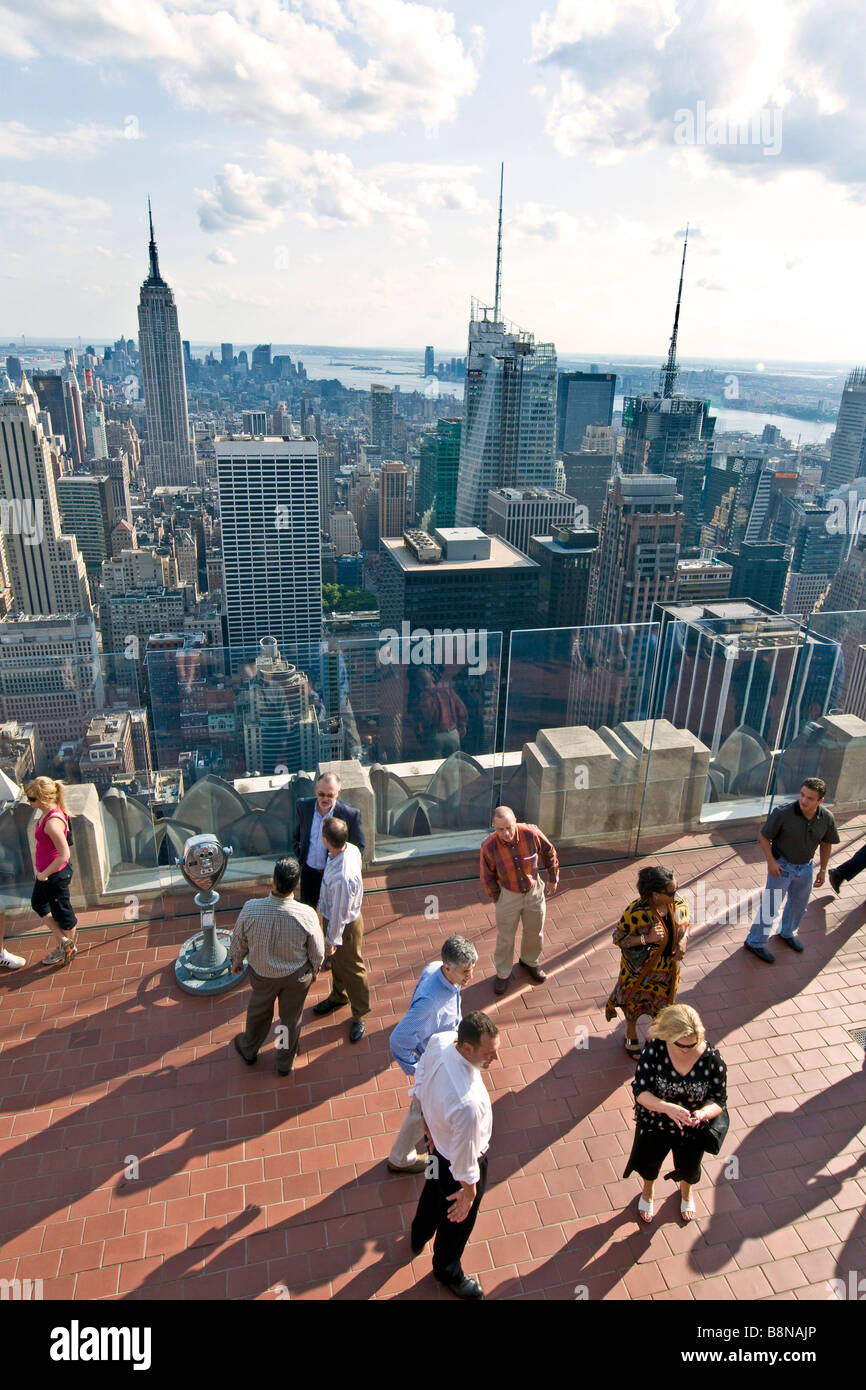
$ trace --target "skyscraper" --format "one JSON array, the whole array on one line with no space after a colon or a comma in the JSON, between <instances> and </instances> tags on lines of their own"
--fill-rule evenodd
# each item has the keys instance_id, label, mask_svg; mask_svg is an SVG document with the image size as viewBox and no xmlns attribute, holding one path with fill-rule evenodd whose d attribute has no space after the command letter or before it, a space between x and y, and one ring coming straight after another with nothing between
<instances>
[{"instance_id":1,"label":"skyscraper","mask_svg":"<svg viewBox=\"0 0 866 1390\"><path fill-rule=\"evenodd\" d=\"M730 564L733 570L729 594L730 599L747 598L761 603L775 611L781 611L790 562L789 556L784 545L777 542L757 542L743 541L737 551L719 551L716 556L721 562Z\"/></svg>"},{"instance_id":2,"label":"skyscraper","mask_svg":"<svg viewBox=\"0 0 866 1390\"><path fill-rule=\"evenodd\" d=\"M853 370L846 380L842 395L826 476L826 484L831 488L850 483L856 477L866 475L866 368L861 367Z\"/></svg>"},{"instance_id":3,"label":"skyscraper","mask_svg":"<svg viewBox=\"0 0 866 1390\"><path fill-rule=\"evenodd\" d=\"M456 511L456 526L485 526L489 490L504 487L552 488L555 481L556 352L553 344L536 344L534 336L502 321L500 310L502 222L502 185L501 181L495 296L492 308L473 303L470 325Z\"/></svg>"},{"instance_id":4,"label":"skyscraper","mask_svg":"<svg viewBox=\"0 0 866 1390\"><path fill-rule=\"evenodd\" d=\"M434 347L428 344L425 348L424 376L429 377L434 375L435 368L434 353Z\"/></svg>"},{"instance_id":5,"label":"skyscraper","mask_svg":"<svg viewBox=\"0 0 866 1390\"><path fill-rule=\"evenodd\" d=\"M682 497L682 509L685 519L684 541L691 545L697 540L703 518L702 497L705 473L712 453L715 417L709 415L709 401L677 395L675 389L679 370L676 358L678 331L687 243L687 234L684 244L673 328L667 360L660 373L659 391L638 397L625 397L623 404L623 425L626 429L621 472L628 474L647 472L674 477Z\"/></svg>"},{"instance_id":6,"label":"skyscraper","mask_svg":"<svg viewBox=\"0 0 866 1390\"><path fill-rule=\"evenodd\" d=\"M486 524L487 493L492 489L504 487L552 488L555 481L555 414L556 358L554 344L536 344L533 336L486 317L489 310L478 308L485 316L470 321L464 412L455 516L457 526L482 526Z\"/></svg>"},{"instance_id":7,"label":"skyscraper","mask_svg":"<svg viewBox=\"0 0 866 1390\"><path fill-rule=\"evenodd\" d=\"M487 533L492 536L499 536L522 553L528 555L531 536L550 536L555 530L574 525L577 506L574 498L552 489L503 488L493 490L488 494Z\"/></svg>"},{"instance_id":8,"label":"skyscraper","mask_svg":"<svg viewBox=\"0 0 866 1390\"><path fill-rule=\"evenodd\" d=\"M0 506L3 511L0 548L15 607L27 615L58 615L90 613L91 607L84 563L74 536L63 534L48 444L38 419L39 403L26 377L22 377L21 390L5 393L0 406Z\"/></svg>"},{"instance_id":9,"label":"skyscraper","mask_svg":"<svg viewBox=\"0 0 866 1390\"><path fill-rule=\"evenodd\" d=\"M221 345L221 364L225 367L230 369L233 364L233 345L229 342L223 342Z\"/></svg>"},{"instance_id":10,"label":"skyscraper","mask_svg":"<svg viewBox=\"0 0 866 1390\"><path fill-rule=\"evenodd\" d=\"M582 448L586 428L593 426L611 426L616 383L616 375L577 371L559 372L557 388L557 428L556 445L557 451L577 452Z\"/></svg>"},{"instance_id":11,"label":"skyscraper","mask_svg":"<svg viewBox=\"0 0 866 1390\"><path fill-rule=\"evenodd\" d=\"M833 533L826 525L832 514L828 509L802 502L795 501L788 504L793 514L791 563L784 598L783 612L802 615L811 613L817 602L827 590L845 555L846 539L843 535Z\"/></svg>"},{"instance_id":12,"label":"skyscraper","mask_svg":"<svg viewBox=\"0 0 866 1390\"><path fill-rule=\"evenodd\" d=\"M138 313L140 336L140 351L147 427L146 464L149 487L184 485L195 481L195 461L189 426L184 361L174 294L160 274L149 203L150 234L149 251L150 273L142 285Z\"/></svg>"},{"instance_id":13,"label":"skyscraper","mask_svg":"<svg viewBox=\"0 0 866 1390\"><path fill-rule=\"evenodd\" d=\"M674 478L663 476L617 476L605 506L601 530L597 589L590 621L596 624L642 623L651 620L653 604L673 601L683 522L681 497Z\"/></svg>"},{"instance_id":14,"label":"skyscraper","mask_svg":"<svg viewBox=\"0 0 866 1390\"><path fill-rule=\"evenodd\" d=\"M111 479L108 475L79 474L60 478L56 484L58 500L64 530L75 537L87 568L99 579L102 563L111 558L111 532L116 522Z\"/></svg>"},{"instance_id":15,"label":"skyscraper","mask_svg":"<svg viewBox=\"0 0 866 1390\"><path fill-rule=\"evenodd\" d=\"M530 536L527 555L539 565L539 626L550 628L583 626L586 621L592 571L595 562L599 538L598 531L592 528L576 528L569 525L555 528L551 534Z\"/></svg>"},{"instance_id":16,"label":"skyscraper","mask_svg":"<svg viewBox=\"0 0 866 1390\"><path fill-rule=\"evenodd\" d=\"M66 443L77 467L86 461L86 439L81 394L74 367L67 365L62 374L66 404L67 419L69 426L69 433Z\"/></svg>"},{"instance_id":17,"label":"skyscraper","mask_svg":"<svg viewBox=\"0 0 866 1390\"><path fill-rule=\"evenodd\" d=\"M371 441L373 446L381 448L383 457L387 457L393 448L393 428L394 406L393 392L391 388L373 383L370 388L371 430Z\"/></svg>"},{"instance_id":18,"label":"skyscraper","mask_svg":"<svg viewBox=\"0 0 866 1390\"><path fill-rule=\"evenodd\" d=\"M416 513L420 525L429 530L431 525L451 527L455 524L455 515L462 421L454 419L439 419L435 433L423 434L420 439L416 503Z\"/></svg>"},{"instance_id":19,"label":"skyscraper","mask_svg":"<svg viewBox=\"0 0 866 1390\"><path fill-rule=\"evenodd\" d=\"M380 470L378 488L378 509L379 521L378 528L380 537L392 537L401 536L406 527L407 513L407 490L408 472L404 464L398 461L384 461Z\"/></svg>"},{"instance_id":20,"label":"skyscraper","mask_svg":"<svg viewBox=\"0 0 866 1390\"><path fill-rule=\"evenodd\" d=\"M611 426L588 426L577 452L567 451L563 453L562 462L565 481L564 491L586 508L589 526L598 526L614 472L615 444Z\"/></svg>"},{"instance_id":21,"label":"skyscraper","mask_svg":"<svg viewBox=\"0 0 866 1390\"><path fill-rule=\"evenodd\" d=\"M219 493L226 611L230 647L256 648L263 637L273 637L280 648L303 663L309 658L297 646L319 642L322 631L322 595L319 506L318 446L315 440L269 438L255 440L231 438L214 442Z\"/></svg>"}]
</instances>

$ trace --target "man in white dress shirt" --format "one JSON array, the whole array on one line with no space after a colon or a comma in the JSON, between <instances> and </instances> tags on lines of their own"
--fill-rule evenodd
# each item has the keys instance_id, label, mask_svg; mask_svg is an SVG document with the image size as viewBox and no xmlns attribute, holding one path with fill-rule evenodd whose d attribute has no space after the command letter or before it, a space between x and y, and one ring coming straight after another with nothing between
<instances>
[{"instance_id":1,"label":"man in white dress shirt","mask_svg":"<svg viewBox=\"0 0 866 1390\"><path fill-rule=\"evenodd\" d=\"M433 1274L459 1298L480 1299L484 1296L479 1282L463 1272L461 1259L475 1222L487 1179L487 1156L492 1130L492 1109L481 1075L495 1059L499 1048L498 1026L484 1013L476 1010L462 1019L458 1031L434 1034L415 1070L415 1094L421 1106L431 1157L410 1235L412 1254L417 1256L434 1234Z\"/></svg>"},{"instance_id":2,"label":"man in white dress shirt","mask_svg":"<svg viewBox=\"0 0 866 1390\"><path fill-rule=\"evenodd\" d=\"M349 842L347 822L335 817L327 817L322 824L322 839L328 851L329 859L324 872L318 904L325 930L325 969L330 965L332 984L330 996L315 1006L313 1012L321 1016L350 1003L353 1012L349 1038L352 1043L359 1041L365 1034L365 1019L370 1010L369 984L362 955L363 921L361 914L363 891L361 851Z\"/></svg>"}]
</instances>

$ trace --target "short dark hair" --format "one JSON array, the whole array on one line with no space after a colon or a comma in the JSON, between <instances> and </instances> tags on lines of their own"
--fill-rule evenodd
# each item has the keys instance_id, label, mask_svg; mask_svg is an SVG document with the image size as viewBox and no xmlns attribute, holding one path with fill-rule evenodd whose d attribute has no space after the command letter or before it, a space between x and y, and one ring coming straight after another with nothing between
<instances>
[{"instance_id":1,"label":"short dark hair","mask_svg":"<svg viewBox=\"0 0 866 1390\"><path fill-rule=\"evenodd\" d=\"M484 1011L473 1011L463 1017L458 1029L457 1039L458 1045L469 1044L475 1048L480 1044L482 1037L487 1036L492 1038L498 1036L499 1030L497 1025Z\"/></svg>"},{"instance_id":2,"label":"short dark hair","mask_svg":"<svg viewBox=\"0 0 866 1390\"><path fill-rule=\"evenodd\" d=\"M286 895L293 892L300 878L301 872L299 862L294 856L284 856L279 859L274 866L273 877L274 887L279 894Z\"/></svg>"},{"instance_id":3,"label":"short dark hair","mask_svg":"<svg viewBox=\"0 0 866 1390\"><path fill-rule=\"evenodd\" d=\"M337 817L329 816L322 821L322 836L333 848L342 849L348 841L348 827L345 821Z\"/></svg>"},{"instance_id":4,"label":"short dark hair","mask_svg":"<svg viewBox=\"0 0 866 1390\"><path fill-rule=\"evenodd\" d=\"M819 777L810 777L803 780L801 784L801 790L805 787L818 793L821 800L825 797L827 788L824 780Z\"/></svg>"},{"instance_id":5,"label":"short dark hair","mask_svg":"<svg viewBox=\"0 0 866 1390\"><path fill-rule=\"evenodd\" d=\"M646 901L655 893L663 893L667 891L669 884L677 879L675 873L670 869L661 865L653 865L645 867L639 871L637 882L638 891L642 901Z\"/></svg>"}]
</instances>

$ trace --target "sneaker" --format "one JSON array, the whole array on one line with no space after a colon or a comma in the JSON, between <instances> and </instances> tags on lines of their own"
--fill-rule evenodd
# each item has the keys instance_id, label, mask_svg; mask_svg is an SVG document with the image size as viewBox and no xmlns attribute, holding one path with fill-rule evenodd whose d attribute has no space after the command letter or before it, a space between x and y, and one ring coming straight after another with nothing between
<instances>
[{"instance_id":1,"label":"sneaker","mask_svg":"<svg viewBox=\"0 0 866 1390\"><path fill-rule=\"evenodd\" d=\"M778 939L786 945L798 953L802 953L805 949L803 944L796 935L786 936L780 934Z\"/></svg>"},{"instance_id":2,"label":"sneaker","mask_svg":"<svg viewBox=\"0 0 866 1390\"><path fill-rule=\"evenodd\" d=\"M744 944L746 949L766 963L774 963L775 958L765 946L755 945L747 941Z\"/></svg>"},{"instance_id":3,"label":"sneaker","mask_svg":"<svg viewBox=\"0 0 866 1390\"><path fill-rule=\"evenodd\" d=\"M844 882L838 869L829 869L827 876L828 881L834 893L838 896L840 891L841 884Z\"/></svg>"},{"instance_id":4,"label":"sneaker","mask_svg":"<svg viewBox=\"0 0 866 1390\"><path fill-rule=\"evenodd\" d=\"M23 967L26 963L25 958L14 955L5 948L0 953L0 967L11 970L15 970Z\"/></svg>"}]
</instances>

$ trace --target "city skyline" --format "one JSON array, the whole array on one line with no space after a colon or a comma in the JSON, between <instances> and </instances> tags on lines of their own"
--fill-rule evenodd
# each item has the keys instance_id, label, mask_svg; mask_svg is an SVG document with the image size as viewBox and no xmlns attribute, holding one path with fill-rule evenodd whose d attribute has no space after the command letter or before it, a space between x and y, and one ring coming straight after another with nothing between
<instances>
[{"instance_id":1,"label":"city skyline","mask_svg":"<svg viewBox=\"0 0 866 1390\"><path fill-rule=\"evenodd\" d=\"M592 352L664 355L683 228L692 225L680 340L681 361L700 357L858 362L865 289L849 276L864 233L862 111L850 33L857 16L843 0L790 13L771 2L752 15L743 5L612 4L599 13L564 0L505 17L487 0L440 10L399 0L301 0L292 9L264 0L252 11L228 1L219 14L153 5L112 22L74 3L41 0L9 26L3 64L15 118L0 124L0 174L7 210L0 236L7 305L0 336L32 338L130 332L146 234L146 195L152 194L166 273L189 341L282 339L398 348L464 341L470 296L493 303L499 160L506 159L502 304L504 315L567 355L588 341ZM646 41L627 41L638 21Z\"/></svg>"}]
</instances>

